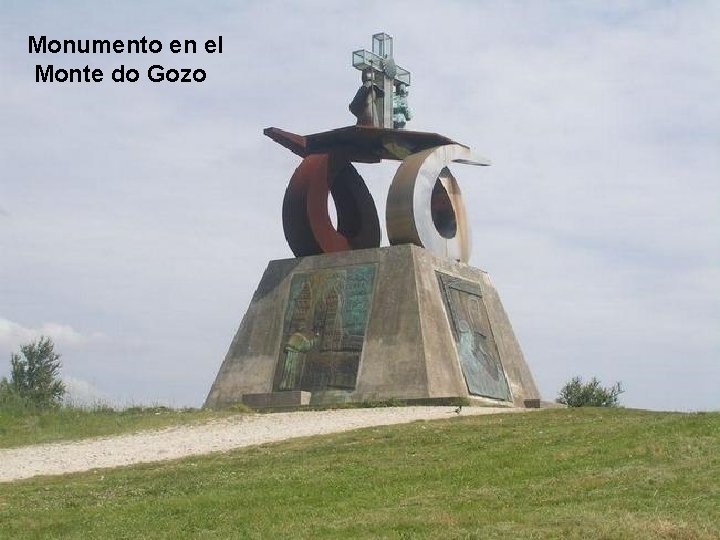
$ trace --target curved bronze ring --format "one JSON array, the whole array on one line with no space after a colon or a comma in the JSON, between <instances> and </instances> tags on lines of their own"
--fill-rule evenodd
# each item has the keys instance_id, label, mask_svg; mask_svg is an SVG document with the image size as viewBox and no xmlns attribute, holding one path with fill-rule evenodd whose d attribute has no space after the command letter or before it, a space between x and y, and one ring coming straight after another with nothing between
<instances>
[{"instance_id":1,"label":"curved bronze ring","mask_svg":"<svg viewBox=\"0 0 720 540\"><path fill-rule=\"evenodd\" d=\"M468 263L471 247L471 236L459 186L447 166L452 162L468 162L472 159L471 150L457 143L433 148L410 155L402 162L395 175L388 194L386 216L388 239L392 245L411 243L424 247L437 255Z\"/></svg>"},{"instance_id":2,"label":"curved bronze ring","mask_svg":"<svg viewBox=\"0 0 720 540\"><path fill-rule=\"evenodd\" d=\"M283 225L286 238L294 254L299 257L339 251L379 247L381 235L378 214L372 197L362 178L349 161L334 155L324 154L315 154L305 157L292 176L283 200ZM337 212L337 229L332 225L327 206L329 193L333 198Z\"/></svg>"}]
</instances>

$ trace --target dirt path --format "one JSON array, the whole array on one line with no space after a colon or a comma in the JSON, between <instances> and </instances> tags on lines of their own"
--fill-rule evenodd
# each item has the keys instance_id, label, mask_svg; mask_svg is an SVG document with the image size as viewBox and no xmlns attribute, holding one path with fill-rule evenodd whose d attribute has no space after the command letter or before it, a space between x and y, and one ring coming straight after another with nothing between
<instances>
[{"instance_id":1,"label":"dirt path","mask_svg":"<svg viewBox=\"0 0 720 540\"><path fill-rule=\"evenodd\" d=\"M406 423L424 419L450 418L455 416L454 407L410 407L332 410L305 412L241 415L197 425L181 426L110 437L87 439L79 441L37 445L0 450L0 483L42 475L57 475L74 472L175 459L193 455L205 454L299 437L341 432L365 427ZM465 407L460 414L464 416L525 411L523 409Z\"/></svg>"}]
</instances>

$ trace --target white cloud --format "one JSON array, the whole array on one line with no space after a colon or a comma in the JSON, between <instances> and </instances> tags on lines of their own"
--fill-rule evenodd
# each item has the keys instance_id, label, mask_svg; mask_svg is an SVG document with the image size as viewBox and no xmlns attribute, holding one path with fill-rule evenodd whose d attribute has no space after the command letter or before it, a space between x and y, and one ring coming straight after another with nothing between
<instances>
[{"instance_id":1,"label":"white cloud","mask_svg":"<svg viewBox=\"0 0 720 540\"><path fill-rule=\"evenodd\" d=\"M36 340L43 336L51 338L55 344L57 349L66 348L76 348L84 346L103 337L101 333L82 334L69 325L52 322L44 323L37 327L28 327L4 318L0 318L0 349L15 351L22 345Z\"/></svg>"},{"instance_id":2,"label":"white cloud","mask_svg":"<svg viewBox=\"0 0 720 540\"><path fill-rule=\"evenodd\" d=\"M110 396L98 388L93 384L85 380L70 376L61 376L66 388L65 402L77 406L85 406L112 405Z\"/></svg>"}]
</instances>

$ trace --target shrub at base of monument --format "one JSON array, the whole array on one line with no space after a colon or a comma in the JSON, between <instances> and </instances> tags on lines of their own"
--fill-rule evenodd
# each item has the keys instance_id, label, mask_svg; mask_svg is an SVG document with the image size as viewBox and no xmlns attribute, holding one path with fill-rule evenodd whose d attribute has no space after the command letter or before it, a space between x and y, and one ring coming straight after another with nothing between
<instances>
[{"instance_id":1,"label":"shrub at base of monument","mask_svg":"<svg viewBox=\"0 0 720 540\"><path fill-rule=\"evenodd\" d=\"M561 404L571 407L619 407L619 395L625 392L621 382L617 382L613 385L609 387L601 386L600 381L594 377L586 383L583 382L581 377L577 376L563 386L556 401Z\"/></svg>"}]
</instances>

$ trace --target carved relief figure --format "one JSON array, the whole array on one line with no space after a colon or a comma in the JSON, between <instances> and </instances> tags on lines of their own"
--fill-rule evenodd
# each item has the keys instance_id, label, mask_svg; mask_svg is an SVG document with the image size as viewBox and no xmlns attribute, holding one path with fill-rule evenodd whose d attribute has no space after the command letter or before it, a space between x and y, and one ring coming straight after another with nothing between
<instances>
[{"instance_id":1,"label":"carved relief figure","mask_svg":"<svg viewBox=\"0 0 720 540\"><path fill-rule=\"evenodd\" d=\"M470 394L498 399L508 400L512 399L493 337L491 333L486 311L479 291L473 292L473 285L466 283L459 279L439 274L440 282L445 292L446 306L455 330L456 342L461 368Z\"/></svg>"},{"instance_id":2,"label":"carved relief figure","mask_svg":"<svg viewBox=\"0 0 720 540\"><path fill-rule=\"evenodd\" d=\"M284 339L277 365L274 386L275 391L302 390L314 392L328 390L352 390L355 386L360 355L364 338L375 270L373 266L358 266L345 270L329 270L312 274L298 274L293 278L285 319Z\"/></svg>"},{"instance_id":3,"label":"carved relief figure","mask_svg":"<svg viewBox=\"0 0 720 540\"><path fill-rule=\"evenodd\" d=\"M295 332L289 338L285 348L286 355L279 387L280 390L291 390L300 386L305 364L306 353L312 349L315 344L318 334L310 334L299 332Z\"/></svg>"}]
</instances>

